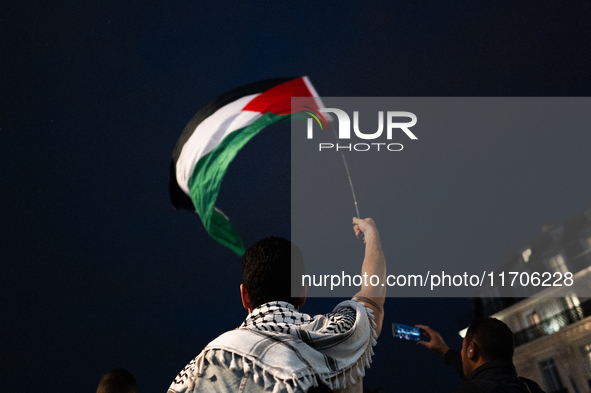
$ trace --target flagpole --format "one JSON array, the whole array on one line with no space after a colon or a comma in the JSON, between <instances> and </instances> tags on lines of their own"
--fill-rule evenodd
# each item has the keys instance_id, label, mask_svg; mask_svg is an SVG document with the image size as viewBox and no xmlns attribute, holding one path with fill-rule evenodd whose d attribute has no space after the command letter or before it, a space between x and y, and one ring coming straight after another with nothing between
<instances>
[{"instance_id":1,"label":"flagpole","mask_svg":"<svg viewBox=\"0 0 591 393\"><path fill-rule=\"evenodd\" d=\"M346 159L343 151L341 149L340 153L345 167L353 198L357 216L355 217L360 218L360 215L357 201L352 180ZM336 132L334 128L332 128L332 132L334 136L337 143L337 151L338 149L338 138ZM364 236L363 232L360 232L360 240L364 241Z\"/></svg>"}]
</instances>

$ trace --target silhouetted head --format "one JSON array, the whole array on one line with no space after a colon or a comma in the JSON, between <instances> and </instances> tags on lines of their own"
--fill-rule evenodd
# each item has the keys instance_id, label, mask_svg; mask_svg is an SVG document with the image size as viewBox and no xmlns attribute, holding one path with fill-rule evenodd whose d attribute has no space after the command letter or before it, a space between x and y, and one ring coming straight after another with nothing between
<instances>
[{"instance_id":1,"label":"silhouetted head","mask_svg":"<svg viewBox=\"0 0 591 393\"><path fill-rule=\"evenodd\" d=\"M136 393L137 387L136 381L132 374L128 371L123 369L113 369L103 375L99 383L96 393Z\"/></svg>"},{"instance_id":2,"label":"silhouetted head","mask_svg":"<svg viewBox=\"0 0 591 393\"><path fill-rule=\"evenodd\" d=\"M514 351L514 339L513 334L509 327L503 322L494 318L482 318L472 323L469 327L463 342L462 351L462 357L464 373L468 377L474 369L485 363L494 360L504 360L512 362Z\"/></svg>"},{"instance_id":3,"label":"silhouetted head","mask_svg":"<svg viewBox=\"0 0 591 393\"><path fill-rule=\"evenodd\" d=\"M297 308L305 303L305 291L303 286L299 297L292 297L291 285L301 287L301 278L304 273L303 259L300 250L288 240L280 237L269 237L258 242L245 251L242 261L242 269L243 287L247 294L246 303L243 292L243 303L246 308L252 310L265 303L273 301L282 301L289 302Z\"/></svg>"}]
</instances>

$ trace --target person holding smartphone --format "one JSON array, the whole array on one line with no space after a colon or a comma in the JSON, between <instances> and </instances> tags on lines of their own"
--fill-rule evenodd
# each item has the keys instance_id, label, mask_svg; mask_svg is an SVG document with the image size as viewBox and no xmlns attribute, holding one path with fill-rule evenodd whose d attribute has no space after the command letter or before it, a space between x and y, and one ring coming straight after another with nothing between
<instances>
[{"instance_id":1,"label":"person holding smartphone","mask_svg":"<svg viewBox=\"0 0 591 393\"><path fill-rule=\"evenodd\" d=\"M420 325L415 325L424 331L425 339L417 342L417 344L426 347L435 353L444 357L445 364L449 365L457 371L464 380L456 392L461 393L505 392L510 393L545 393L538 384L531 380L518 376L513 362L514 344L513 333L506 324L496 318L482 318L472 323L469 327L463 341L461 353L449 348L439 333L428 326Z\"/></svg>"}]
</instances>

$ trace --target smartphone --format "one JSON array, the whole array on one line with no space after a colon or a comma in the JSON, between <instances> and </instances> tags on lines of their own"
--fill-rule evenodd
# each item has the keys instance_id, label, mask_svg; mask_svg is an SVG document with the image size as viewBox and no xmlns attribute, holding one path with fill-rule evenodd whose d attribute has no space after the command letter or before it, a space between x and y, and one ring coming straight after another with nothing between
<instances>
[{"instance_id":1,"label":"smartphone","mask_svg":"<svg viewBox=\"0 0 591 393\"><path fill-rule=\"evenodd\" d=\"M393 323L392 326L394 338L395 337L406 340L413 341L425 341L426 338L421 328L414 327L410 326L401 324Z\"/></svg>"}]
</instances>

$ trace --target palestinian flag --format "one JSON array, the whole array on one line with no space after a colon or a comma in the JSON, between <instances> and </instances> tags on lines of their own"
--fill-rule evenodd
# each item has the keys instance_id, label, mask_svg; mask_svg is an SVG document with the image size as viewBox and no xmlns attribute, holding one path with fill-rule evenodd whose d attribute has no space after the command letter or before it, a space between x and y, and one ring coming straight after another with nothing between
<instances>
[{"instance_id":1,"label":"palestinian flag","mask_svg":"<svg viewBox=\"0 0 591 393\"><path fill-rule=\"evenodd\" d=\"M291 97L311 97L309 108L317 110L323 107L314 88L307 77L263 80L237 88L215 99L196 113L185 128L174 149L171 162L169 186L171 201L174 207L197 212L210 236L239 255L243 255L245 248L238 234L226 216L215 205L223 177L229 165L242 147L265 127L277 121L291 119Z\"/></svg>"}]
</instances>

